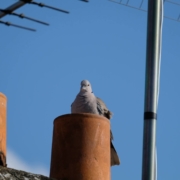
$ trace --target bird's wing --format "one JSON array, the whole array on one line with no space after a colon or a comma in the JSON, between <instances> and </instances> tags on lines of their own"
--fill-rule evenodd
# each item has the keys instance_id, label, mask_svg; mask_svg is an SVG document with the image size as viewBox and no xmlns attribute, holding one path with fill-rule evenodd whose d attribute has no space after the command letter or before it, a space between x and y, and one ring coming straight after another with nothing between
<instances>
[{"instance_id":1,"label":"bird's wing","mask_svg":"<svg viewBox=\"0 0 180 180\"><path fill-rule=\"evenodd\" d=\"M107 106L105 104L99 97L96 97L97 103L97 107L99 114L104 116L105 117L110 120L112 116L112 112L108 110ZM112 132L113 131L110 131L110 136L112 141L114 138Z\"/></svg>"},{"instance_id":2,"label":"bird's wing","mask_svg":"<svg viewBox=\"0 0 180 180\"><path fill-rule=\"evenodd\" d=\"M112 117L112 112L108 110L108 109L104 102L98 97L96 97L97 103L97 108L99 113L100 111L100 115L101 113L102 115L110 120Z\"/></svg>"}]
</instances>

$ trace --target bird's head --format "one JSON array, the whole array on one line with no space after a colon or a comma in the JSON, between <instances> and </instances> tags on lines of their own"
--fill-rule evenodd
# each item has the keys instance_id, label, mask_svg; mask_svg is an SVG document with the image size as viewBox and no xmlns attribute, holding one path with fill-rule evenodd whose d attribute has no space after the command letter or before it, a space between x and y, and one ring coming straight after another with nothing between
<instances>
[{"instance_id":1,"label":"bird's head","mask_svg":"<svg viewBox=\"0 0 180 180\"><path fill-rule=\"evenodd\" d=\"M90 82L88 80L85 80L81 81L81 86L80 91L83 92L88 92L92 93L92 88Z\"/></svg>"}]
</instances>

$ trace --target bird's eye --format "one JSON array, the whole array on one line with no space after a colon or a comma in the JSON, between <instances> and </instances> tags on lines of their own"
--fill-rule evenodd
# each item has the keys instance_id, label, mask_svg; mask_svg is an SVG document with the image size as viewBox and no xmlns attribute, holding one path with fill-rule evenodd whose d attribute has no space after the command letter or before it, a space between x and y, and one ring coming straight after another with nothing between
<instances>
[{"instance_id":1,"label":"bird's eye","mask_svg":"<svg viewBox=\"0 0 180 180\"><path fill-rule=\"evenodd\" d=\"M89 87L89 84L88 85Z\"/></svg>"}]
</instances>

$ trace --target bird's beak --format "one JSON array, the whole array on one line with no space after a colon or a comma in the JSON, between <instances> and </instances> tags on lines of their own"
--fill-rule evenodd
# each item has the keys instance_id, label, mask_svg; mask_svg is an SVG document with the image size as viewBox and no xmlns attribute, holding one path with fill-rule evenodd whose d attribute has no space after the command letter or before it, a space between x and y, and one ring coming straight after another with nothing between
<instances>
[{"instance_id":1,"label":"bird's beak","mask_svg":"<svg viewBox=\"0 0 180 180\"><path fill-rule=\"evenodd\" d=\"M86 87L84 86L81 87L82 90L86 90Z\"/></svg>"}]
</instances>

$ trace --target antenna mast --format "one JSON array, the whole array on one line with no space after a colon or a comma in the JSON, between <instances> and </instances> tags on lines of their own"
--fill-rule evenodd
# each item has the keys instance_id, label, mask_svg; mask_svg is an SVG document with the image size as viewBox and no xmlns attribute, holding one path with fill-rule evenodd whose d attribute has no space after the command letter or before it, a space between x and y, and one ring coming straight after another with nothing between
<instances>
[{"instance_id":1,"label":"antenna mast","mask_svg":"<svg viewBox=\"0 0 180 180\"><path fill-rule=\"evenodd\" d=\"M143 151L142 174L142 180L156 180L156 158L155 160L156 154L156 131L157 109L158 104L159 86L160 65L161 51L161 38L162 34L163 4L163 0L148 0L148 14L147 31L147 35L146 58L146 69L145 88L145 92L144 115L144 122L143 145Z\"/></svg>"}]
</instances>

